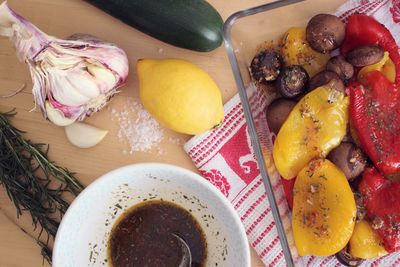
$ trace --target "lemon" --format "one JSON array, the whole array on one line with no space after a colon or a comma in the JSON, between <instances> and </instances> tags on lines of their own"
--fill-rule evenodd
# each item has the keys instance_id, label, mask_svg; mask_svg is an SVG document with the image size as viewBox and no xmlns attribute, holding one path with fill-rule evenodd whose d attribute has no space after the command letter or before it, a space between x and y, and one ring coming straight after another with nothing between
<instances>
[{"instance_id":1,"label":"lemon","mask_svg":"<svg viewBox=\"0 0 400 267\"><path fill-rule=\"evenodd\" d=\"M220 91L218 87L211 77L204 71L194 64L188 61L179 59L164 59L160 60L152 59L140 59L137 64L137 70L140 88L140 98L145 108L162 124L166 127L178 132L195 135L210 129L218 125L222 122L224 115L222 100Z\"/></svg>"}]
</instances>

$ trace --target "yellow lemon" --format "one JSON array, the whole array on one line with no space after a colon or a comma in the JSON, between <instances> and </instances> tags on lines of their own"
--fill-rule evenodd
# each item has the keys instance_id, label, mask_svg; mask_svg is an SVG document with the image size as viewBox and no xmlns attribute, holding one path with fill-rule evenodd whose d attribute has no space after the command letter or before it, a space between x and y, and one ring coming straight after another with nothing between
<instances>
[{"instance_id":1,"label":"yellow lemon","mask_svg":"<svg viewBox=\"0 0 400 267\"><path fill-rule=\"evenodd\" d=\"M178 132L189 134L197 134L210 129L220 124L224 117L224 113L221 95L219 88L209 75L204 71L193 63L179 59L165 59L161 60L151 59L142 59L137 62L137 67L140 89L140 98L145 108L166 127Z\"/></svg>"}]
</instances>

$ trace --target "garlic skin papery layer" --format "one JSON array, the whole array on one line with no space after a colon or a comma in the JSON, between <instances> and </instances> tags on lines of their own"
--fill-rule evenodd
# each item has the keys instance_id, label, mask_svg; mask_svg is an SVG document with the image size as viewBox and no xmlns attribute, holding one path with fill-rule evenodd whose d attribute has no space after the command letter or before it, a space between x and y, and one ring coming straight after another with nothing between
<instances>
[{"instance_id":1,"label":"garlic skin papery layer","mask_svg":"<svg viewBox=\"0 0 400 267\"><path fill-rule=\"evenodd\" d=\"M84 34L76 34L65 40L56 38L46 34L17 14L7 6L7 2L0 4L0 35L8 37L15 46L18 58L28 64L33 82L33 93L35 102L40 108L45 118L60 126L65 126L81 120L104 107L110 99L117 91L117 89L124 85L128 76L129 67L126 53L120 48L113 44L102 41L95 37Z\"/></svg>"}]
</instances>

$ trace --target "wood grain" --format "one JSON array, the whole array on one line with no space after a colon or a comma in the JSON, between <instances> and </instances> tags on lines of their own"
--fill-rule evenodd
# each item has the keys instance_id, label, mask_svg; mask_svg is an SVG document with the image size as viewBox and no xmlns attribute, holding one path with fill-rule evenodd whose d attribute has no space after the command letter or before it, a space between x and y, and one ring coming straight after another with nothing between
<instances>
[{"instance_id":1,"label":"wood grain","mask_svg":"<svg viewBox=\"0 0 400 267\"><path fill-rule=\"evenodd\" d=\"M27 131L26 137L38 142L44 142L50 144L50 156L57 162L76 172L83 184L87 185L106 172L124 165L142 162L163 162L178 165L196 172L196 170L189 158L184 152L181 144L176 144L169 141L169 137L179 138L182 143L190 137L166 130L164 140L160 147L166 152L161 155L154 151L149 153L137 152L132 155L121 153L126 148L126 144L121 143L117 136L118 126L111 118L110 113L106 108L86 121L103 129L108 129L110 133L100 145L90 149L78 149L70 145L66 139L62 128L57 127L42 119L42 115L38 109L31 111L34 107L33 98L31 92L32 84L27 66L17 60L14 49L6 38L0 38L0 95L8 94L19 88L23 84L27 85L23 92L9 99L0 99L0 111L6 111L13 108L17 109L18 114L13 121L16 126ZM135 67L135 62L140 58L150 58L175 57L190 60L209 72L221 89L224 101L229 100L236 92L236 88L228 61L223 46L210 53L199 53L173 47L152 38L122 23L85 2L78 0L8 0L10 6L23 16L48 34L62 38L78 32L91 34L116 43L127 52L130 62L130 71L128 83L116 97L110 103L109 107L118 107L124 104L128 97L137 98L138 90ZM2 210L0 214L0 267L10 267L42 266L42 260L39 248L33 240L16 226L15 222L31 233L32 229L30 221L26 215L16 220L14 208L3 191L0 190L0 206ZM268 0L232 0L228 1L216 0L209 0L225 19L236 11L268 2ZM263 266L256 254L252 250L252 266Z\"/></svg>"}]
</instances>

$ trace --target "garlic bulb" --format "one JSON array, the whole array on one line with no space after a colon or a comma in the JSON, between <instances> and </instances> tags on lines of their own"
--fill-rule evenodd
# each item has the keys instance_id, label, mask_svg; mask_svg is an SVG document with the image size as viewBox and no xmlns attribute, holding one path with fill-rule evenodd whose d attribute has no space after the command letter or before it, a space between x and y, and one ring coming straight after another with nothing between
<instances>
[{"instance_id":1,"label":"garlic bulb","mask_svg":"<svg viewBox=\"0 0 400 267\"><path fill-rule=\"evenodd\" d=\"M35 102L41 109L45 117L57 125L64 126L72 123L100 110L126 81L128 74L128 61L125 52L113 44L102 41L90 35L76 34L65 40L55 38L44 33L10 9L5 1L0 6L0 35L7 36L15 46L18 58L29 65L33 84L32 90Z\"/></svg>"}]
</instances>

